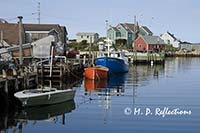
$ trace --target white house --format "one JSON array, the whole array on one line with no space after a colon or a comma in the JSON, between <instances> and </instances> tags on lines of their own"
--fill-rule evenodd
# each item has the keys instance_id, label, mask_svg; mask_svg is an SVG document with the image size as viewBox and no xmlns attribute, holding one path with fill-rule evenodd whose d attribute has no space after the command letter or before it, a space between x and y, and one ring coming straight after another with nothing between
<instances>
[{"instance_id":1,"label":"white house","mask_svg":"<svg viewBox=\"0 0 200 133\"><path fill-rule=\"evenodd\" d=\"M179 48L180 44L181 41L177 39L174 35L168 32L165 33L160 36L162 40L165 40L163 41L167 44L171 44L173 47L178 48Z\"/></svg>"},{"instance_id":2,"label":"white house","mask_svg":"<svg viewBox=\"0 0 200 133\"><path fill-rule=\"evenodd\" d=\"M85 40L86 41L88 42L86 43L91 43L89 42L93 43L97 42L99 38L99 34L97 33L91 33L81 32L76 34L77 38L77 42L81 42Z\"/></svg>"}]
</instances>

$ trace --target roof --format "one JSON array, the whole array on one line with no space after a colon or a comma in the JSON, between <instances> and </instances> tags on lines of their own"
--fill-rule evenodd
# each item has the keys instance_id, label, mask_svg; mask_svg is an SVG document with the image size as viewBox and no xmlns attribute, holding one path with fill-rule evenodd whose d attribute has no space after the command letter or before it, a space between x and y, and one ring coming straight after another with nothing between
<instances>
[{"instance_id":1,"label":"roof","mask_svg":"<svg viewBox=\"0 0 200 133\"><path fill-rule=\"evenodd\" d=\"M192 43L185 41L184 42L180 42L180 44L192 44Z\"/></svg>"},{"instance_id":2,"label":"roof","mask_svg":"<svg viewBox=\"0 0 200 133\"><path fill-rule=\"evenodd\" d=\"M25 31L49 31L53 29L54 29L59 32L59 31L61 27L57 24L23 24L23 27Z\"/></svg>"},{"instance_id":3,"label":"roof","mask_svg":"<svg viewBox=\"0 0 200 133\"><path fill-rule=\"evenodd\" d=\"M79 36L83 35L87 35L91 36L99 33L89 32L79 32L75 35Z\"/></svg>"},{"instance_id":4,"label":"roof","mask_svg":"<svg viewBox=\"0 0 200 133\"><path fill-rule=\"evenodd\" d=\"M134 32L134 24L128 23L121 23L118 25L120 25L125 28L128 32Z\"/></svg>"},{"instance_id":5,"label":"roof","mask_svg":"<svg viewBox=\"0 0 200 133\"><path fill-rule=\"evenodd\" d=\"M130 32L134 33L135 29L135 24L129 23L120 23L119 25L123 26L128 32ZM153 34L150 29L146 26L142 26L139 28L141 28L150 35L152 35Z\"/></svg>"},{"instance_id":6,"label":"roof","mask_svg":"<svg viewBox=\"0 0 200 133\"><path fill-rule=\"evenodd\" d=\"M163 40L158 36L143 36L143 39L149 44L165 44Z\"/></svg>"},{"instance_id":7,"label":"roof","mask_svg":"<svg viewBox=\"0 0 200 133\"><path fill-rule=\"evenodd\" d=\"M108 29L112 29L116 32L121 32L115 27L111 27Z\"/></svg>"},{"instance_id":8,"label":"roof","mask_svg":"<svg viewBox=\"0 0 200 133\"><path fill-rule=\"evenodd\" d=\"M152 35L154 33L146 26L141 26L141 28L149 34Z\"/></svg>"},{"instance_id":9,"label":"roof","mask_svg":"<svg viewBox=\"0 0 200 133\"><path fill-rule=\"evenodd\" d=\"M168 33L174 40L178 40L177 39L174 35L175 34L171 34L171 33L167 31L167 35Z\"/></svg>"},{"instance_id":10,"label":"roof","mask_svg":"<svg viewBox=\"0 0 200 133\"><path fill-rule=\"evenodd\" d=\"M17 23L0 23L0 31L3 31L3 38L4 38L3 40L7 42L9 44L18 44L19 36L19 32L18 28L19 28ZM62 26L61 26L58 24L23 24L24 31L49 31L53 29L55 29L57 32L62 33L66 33L67 35L66 28Z\"/></svg>"}]
</instances>

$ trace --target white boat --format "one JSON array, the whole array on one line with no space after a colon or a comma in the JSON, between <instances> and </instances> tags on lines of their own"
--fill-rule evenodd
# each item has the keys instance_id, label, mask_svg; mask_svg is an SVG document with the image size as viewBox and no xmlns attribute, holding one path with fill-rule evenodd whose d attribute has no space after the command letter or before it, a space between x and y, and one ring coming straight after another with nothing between
<instances>
[{"instance_id":1,"label":"white boat","mask_svg":"<svg viewBox=\"0 0 200 133\"><path fill-rule=\"evenodd\" d=\"M46 87L43 89L37 89L25 90L18 92L17 92L13 95L20 100L22 102L23 106L32 106L47 105L59 103L71 100L73 100L75 95L75 90L70 89L66 90L57 90L56 88L52 88Z\"/></svg>"}]
</instances>

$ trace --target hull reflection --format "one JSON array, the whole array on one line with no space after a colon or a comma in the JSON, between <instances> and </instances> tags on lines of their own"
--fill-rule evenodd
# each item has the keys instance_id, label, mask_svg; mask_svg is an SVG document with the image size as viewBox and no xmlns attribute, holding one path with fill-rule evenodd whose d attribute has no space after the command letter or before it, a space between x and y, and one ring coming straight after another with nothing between
<instances>
[{"instance_id":1,"label":"hull reflection","mask_svg":"<svg viewBox=\"0 0 200 133\"><path fill-rule=\"evenodd\" d=\"M58 116L63 114L68 113L75 109L75 104L74 100L70 101L69 101L57 104L46 106L37 107L25 108L20 112L17 118L17 119L22 120L44 120L48 119L52 117Z\"/></svg>"}]
</instances>

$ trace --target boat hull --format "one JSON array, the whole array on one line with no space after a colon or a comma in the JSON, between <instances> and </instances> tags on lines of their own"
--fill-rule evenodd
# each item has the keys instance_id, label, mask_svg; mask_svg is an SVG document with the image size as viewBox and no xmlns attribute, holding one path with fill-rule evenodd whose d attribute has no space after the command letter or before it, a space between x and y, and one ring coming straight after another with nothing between
<instances>
[{"instance_id":1,"label":"boat hull","mask_svg":"<svg viewBox=\"0 0 200 133\"><path fill-rule=\"evenodd\" d=\"M108 73L109 69L105 67L97 66L95 67L85 68L84 70L84 74L85 78L90 79L96 80L99 79L107 79L108 75Z\"/></svg>"},{"instance_id":2,"label":"boat hull","mask_svg":"<svg viewBox=\"0 0 200 133\"><path fill-rule=\"evenodd\" d=\"M23 92L27 91L28 90L23 90L25 91L22 91L15 93L15 97L16 97L22 102L23 106L34 106L47 105L59 103L67 101L73 100L75 95L75 91L73 90L59 90L55 92L51 92L42 94L34 95L35 94L31 95L28 95Z\"/></svg>"},{"instance_id":3,"label":"boat hull","mask_svg":"<svg viewBox=\"0 0 200 133\"><path fill-rule=\"evenodd\" d=\"M128 64L125 63L124 60L116 58L110 57L98 57L100 58L96 58L95 63L97 65L99 65L107 67L109 69L109 73L119 73L128 72Z\"/></svg>"}]
</instances>

